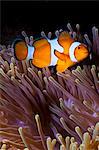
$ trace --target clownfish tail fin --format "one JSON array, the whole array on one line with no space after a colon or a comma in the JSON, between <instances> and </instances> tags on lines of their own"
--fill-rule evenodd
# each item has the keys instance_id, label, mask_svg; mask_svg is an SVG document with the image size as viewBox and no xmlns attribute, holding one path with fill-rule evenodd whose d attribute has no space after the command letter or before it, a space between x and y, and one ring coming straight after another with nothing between
<instances>
[{"instance_id":1,"label":"clownfish tail fin","mask_svg":"<svg viewBox=\"0 0 99 150\"><path fill-rule=\"evenodd\" d=\"M22 60L26 59L26 58L28 54L28 48L25 42L21 39L17 39L13 42L12 46L14 50L14 55L17 60Z\"/></svg>"}]
</instances>

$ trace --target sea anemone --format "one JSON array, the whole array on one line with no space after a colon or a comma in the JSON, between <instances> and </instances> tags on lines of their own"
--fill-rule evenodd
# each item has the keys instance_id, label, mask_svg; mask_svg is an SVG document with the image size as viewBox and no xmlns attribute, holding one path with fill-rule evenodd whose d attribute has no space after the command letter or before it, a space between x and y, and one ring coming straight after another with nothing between
<instances>
[{"instance_id":1,"label":"sea anemone","mask_svg":"<svg viewBox=\"0 0 99 150\"><path fill-rule=\"evenodd\" d=\"M92 28L93 39L92 43L87 34L81 35L80 31L80 27L77 23L76 27L76 31L74 32L70 24L67 24L67 26L70 31L68 31L73 37L73 38L86 43L89 49L90 53L88 60L86 60L86 64L81 63L77 65L72 68L68 69L63 73L56 73L53 68L48 68L38 69L32 65L31 61L26 61L18 62L13 56L13 48L9 45L8 47L1 45L0 48L0 144L1 150L66 150L99 150L99 72L99 66L97 59L99 55L99 42L98 29L95 27ZM31 42L31 36L30 40L24 32L26 42Z\"/></svg>"}]
</instances>

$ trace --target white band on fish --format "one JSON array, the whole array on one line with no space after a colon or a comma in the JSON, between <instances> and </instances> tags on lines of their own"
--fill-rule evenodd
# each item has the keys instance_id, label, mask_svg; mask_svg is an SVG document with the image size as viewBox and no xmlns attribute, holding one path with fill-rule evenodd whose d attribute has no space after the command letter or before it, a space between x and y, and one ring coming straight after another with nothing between
<instances>
[{"instance_id":1,"label":"white band on fish","mask_svg":"<svg viewBox=\"0 0 99 150\"><path fill-rule=\"evenodd\" d=\"M71 61L75 62L79 62L78 61L75 56L74 54L75 50L75 48L79 46L80 45L82 44L79 42L73 42L70 47L69 50L69 54Z\"/></svg>"},{"instance_id":2,"label":"white band on fish","mask_svg":"<svg viewBox=\"0 0 99 150\"><path fill-rule=\"evenodd\" d=\"M62 46L60 46L57 40L57 37L56 39L50 40L48 39L49 44L50 42L51 48L51 61L49 66L53 66L57 64L58 57L55 56L54 51L55 49L59 51L59 52L63 52L64 50Z\"/></svg>"},{"instance_id":3,"label":"white band on fish","mask_svg":"<svg viewBox=\"0 0 99 150\"><path fill-rule=\"evenodd\" d=\"M34 47L33 46L29 46L28 44L28 51L27 60L33 59L34 49Z\"/></svg>"}]
</instances>

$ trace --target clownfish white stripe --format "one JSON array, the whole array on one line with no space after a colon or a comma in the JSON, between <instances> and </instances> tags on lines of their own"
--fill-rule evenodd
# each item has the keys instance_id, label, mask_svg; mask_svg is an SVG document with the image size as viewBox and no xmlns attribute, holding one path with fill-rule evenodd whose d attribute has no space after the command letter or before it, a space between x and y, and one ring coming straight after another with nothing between
<instances>
[{"instance_id":1,"label":"clownfish white stripe","mask_svg":"<svg viewBox=\"0 0 99 150\"><path fill-rule=\"evenodd\" d=\"M78 62L74 54L75 50L75 48L79 46L81 43L79 42L73 42L70 47L69 50L69 54L71 61L76 62Z\"/></svg>"},{"instance_id":2,"label":"clownfish white stripe","mask_svg":"<svg viewBox=\"0 0 99 150\"><path fill-rule=\"evenodd\" d=\"M26 59L29 60L29 59L33 59L34 49L34 47L33 46L29 46L28 44L28 54Z\"/></svg>"},{"instance_id":3,"label":"clownfish white stripe","mask_svg":"<svg viewBox=\"0 0 99 150\"><path fill-rule=\"evenodd\" d=\"M57 64L58 57L55 56L54 51L55 50L57 50L62 53L64 50L62 46L60 46L57 40L57 37L56 39L50 40L48 39L49 44L50 42L51 48L51 61L49 66L53 66Z\"/></svg>"}]
</instances>

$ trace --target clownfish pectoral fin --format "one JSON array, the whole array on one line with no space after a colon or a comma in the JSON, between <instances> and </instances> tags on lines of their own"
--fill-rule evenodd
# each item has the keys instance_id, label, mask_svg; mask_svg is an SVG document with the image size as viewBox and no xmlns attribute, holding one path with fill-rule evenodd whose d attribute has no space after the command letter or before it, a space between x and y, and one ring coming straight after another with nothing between
<instances>
[{"instance_id":1,"label":"clownfish pectoral fin","mask_svg":"<svg viewBox=\"0 0 99 150\"><path fill-rule=\"evenodd\" d=\"M75 63L71 61L70 57L68 55L64 54L65 58L64 59L63 57L64 61L62 59L58 59L56 67L57 72L63 72L67 69L75 64Z\"/></svg>"},{"instance_id":2,"label":"clownfish pectoral fin","mask_svg":"<svg viewBox=\"0 0 99 150\"><path fill-rule=\"evenodd\" d=\"M23 40L19 40L15 41L15 43L13 44L14 52L15 56L17 60L22 60L26 59L26 58L28 54L28 48L26 44Z\"/></svg>"},{"instance_id":3,"label":"clownfish pectoral fin","mask_svg":"<svg viewBox=\"0 0 99 150\"><path fill-rule=\"evenodd\" d=\"M57 58L63 61L67 60L66 59L66 55L63 53L58 52L60 51L54 50L54 53L56 57L59 57Z\"/></svg>"},{"instance_id":4,"label":"clownfish pectoral fin","mask_svg":"<svg viewBox=\"0 0 99 150\"><path fill-rule=\"evenodd\" d=\"M68 63L70 59L69 56L65 55L67 54L62 53L58 52L60 51L54 50L54 53L57 58L58 56L58 59L56 67L57 72L64 72L68 67Z\"/></svg>"},{"instance_id":5,"label":"clownfish pectoral fin","mask_svg":"<svg viewBox=\"0 0 99 150\"><path fill-rule=\"evenodd\" d=\"M49 66L51 59L51 48L50 44L47 39L42 39L44 38L40 39L34 42L33 45L35 49L34 51L33 58L32 62L34 66L35 65L37 67L41 68Z\"/></svg>"}]
</instances>

